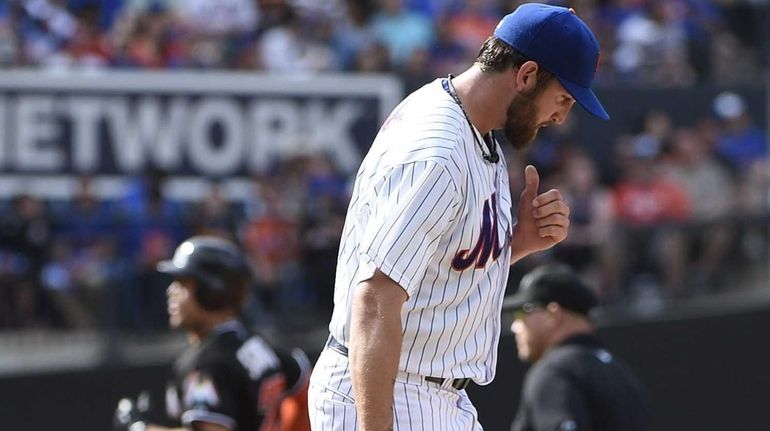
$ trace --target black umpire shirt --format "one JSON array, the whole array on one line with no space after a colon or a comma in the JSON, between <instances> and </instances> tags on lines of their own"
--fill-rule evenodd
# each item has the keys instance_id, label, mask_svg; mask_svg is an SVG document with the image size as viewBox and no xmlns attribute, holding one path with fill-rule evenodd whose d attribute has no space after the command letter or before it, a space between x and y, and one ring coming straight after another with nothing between
<instances>
[{"instance_id":1,"label":"black umpire shirt","mask_svg":"<svg viewBox=\"0 0 770 431\"><path fill-rule=\"evenodd\" d=\"M595 335L581 334L570 338L548 351L529 371L525 379L521 403L511 431L640 431L648 429L649 407L645 391L641 383L624 364L602 347Z\"/></svg>"},{"instance_id":2,"label":"black umpire shirt","mask_svg":"<svg viewBox=\"0 0 770 431\"><path fill-rule=\"evenodd\" d=\"M299 350L286 354L276 351L259 336L250 333L238 321L229 321L218 326L199 344L188 349L175 363L175 380L168 384L165 403L167 415L186 426L196 421L215 423L236 431L276 430L280 426L279 405L283 399L304 384L308 377L310 367L306 356Z\"/></svg>"}]
</instances>

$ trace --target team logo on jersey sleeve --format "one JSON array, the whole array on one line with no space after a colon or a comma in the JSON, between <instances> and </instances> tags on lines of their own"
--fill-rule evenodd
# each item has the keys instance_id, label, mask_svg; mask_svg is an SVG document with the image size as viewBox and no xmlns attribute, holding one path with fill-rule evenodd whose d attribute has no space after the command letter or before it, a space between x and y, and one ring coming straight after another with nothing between
<instances>
[{"instance_id":1,"label":"team logo on jersey sleeve","mask_svg":"<svg viewBox=\"0 0 770 431\"><path fill-rule=\"evenodd\" d=\"M216 389L214 383L210 377L199 372L194 372L187 375L184 381L184 401L186 406L198 406L202 405L209 406L215 406L219 404L220 400Z\"/></svg>"},{"instance_id":2,"label":"team logo on jersey sleeve","mask_svg":"<svg viewBox=\"0 0 770 431\"><path fill-rule=\"evenodd\" d=\"M510 229L506 229L505 242L501 247L498 232L498 215L496 193L492 193L492 197L484 201L481 230L479 236L473 249L463 249L457 252L452 261L452 268L458 271L463 271L475 264L475 268L480 269L485 267L491 257L493 262L499 258L504 248L508 246L510 239Z\"/></svg>"},{"instance_id":3,"label":"team logo on jersey sleeve","mask_svg":"<svg viewBox=\"0 0 770 431\"><path fill-rule=\"evenodd\" d=\"M408 102L405 101L393 111L391 113L387 118L381 127L379 131L384 131L388 129L393 125L401 121L403 116L403 108Z\"/></svg>"}]
</instances>

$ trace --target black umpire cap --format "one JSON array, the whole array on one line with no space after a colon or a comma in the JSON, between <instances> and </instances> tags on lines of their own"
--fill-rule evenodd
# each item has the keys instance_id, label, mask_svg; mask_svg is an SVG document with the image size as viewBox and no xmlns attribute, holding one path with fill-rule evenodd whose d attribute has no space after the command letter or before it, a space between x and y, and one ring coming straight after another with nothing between
<instances>
[{"instance_id":1,"label":"black umpire cap","mask_svg":"<svg viewBox=\"0 0 770 431\"><path fill-rule=\"evenodd\" d=\"M533 270L523 277L516 293L503 299L503 312L512 312L526 308L527 304L544 306L552 302L558 303L562 307L571 311L587 316L593 308L598 305L598 299L595 293L566 265L544 265Z\"/></svg>"}]
</instances>

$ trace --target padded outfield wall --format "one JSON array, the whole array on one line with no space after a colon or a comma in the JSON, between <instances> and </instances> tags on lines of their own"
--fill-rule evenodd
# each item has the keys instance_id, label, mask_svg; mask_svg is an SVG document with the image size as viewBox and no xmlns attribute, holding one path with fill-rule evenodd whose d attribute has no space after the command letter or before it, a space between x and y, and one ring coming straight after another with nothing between
<instances>
[{"instance_id":1,"label":"padded outfield wall","mask_svg":"<svg viewBox=\"0 0 770 431\"><path fill-rule=\"evenodd\" d=\"M763 431L767 429L767 389L770 385L770 375L767 371L770 357L770 303L764 299L756 301L754 306L739 312L722 312L697 317L673 314L659 320L618 323L602 327L601 334L609 348L617 355L625 359L647 385L653 404L654 431ZM148 389L161 391L170 368L168 363L153 366L133 367L108 367L87 371L8 377L0 378L0 418L3 422L3 429L31 431L62 430L103 431L108 429L112 412L119 397ZM514 338L506 335L501 341L498 375L494 383L486 387L472 386L469 391L487 431L507 430L515 412L525 368L516 358Z\"/></svg>"}]
</instances>

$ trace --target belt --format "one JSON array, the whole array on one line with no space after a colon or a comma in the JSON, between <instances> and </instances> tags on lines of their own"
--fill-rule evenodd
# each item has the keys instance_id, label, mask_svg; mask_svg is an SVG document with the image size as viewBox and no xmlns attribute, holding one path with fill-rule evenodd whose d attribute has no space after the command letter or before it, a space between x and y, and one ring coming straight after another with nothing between
<instances>
[{"instance_id":1,"label":"belt","mask_svg":"<svg viewBox=\"0 0 770 431\"><path fill-rule=\"evenodd\" d=\"M458 390L462 390L467 387L471 380L470 378L448 379L437 377L431 377L427 376L423 379L428 382L435 383L443 386L449 380L451 380L451 387ZM326 347L344 356L348 357L348 348L331 336L330 336L326 343Z\"/></svg>"}]
</instances>

